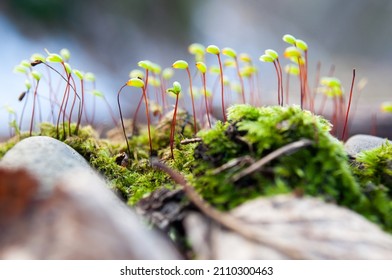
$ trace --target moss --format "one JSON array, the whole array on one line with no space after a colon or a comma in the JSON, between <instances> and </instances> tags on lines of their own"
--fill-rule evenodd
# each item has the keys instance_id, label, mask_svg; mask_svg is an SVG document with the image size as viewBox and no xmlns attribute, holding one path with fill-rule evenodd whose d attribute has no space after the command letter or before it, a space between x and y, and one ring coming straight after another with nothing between
<instances>
[{"instance_id":1,"label":"moss","mask_svg":"<svg viewBox=\"0 0 392 280\"><path fill-rule=\"evenodd\" d=\"M387 231L392 231L392 170L392 145L388 143L377 149L361 153L350 166L342 144L329 133L331 124L323 118L302 110L298 106L282 107L277 106L256 108L248 105L236 105L228 109L228 122L224 123L218 121L212 129L200 131L198 135L202 139L202 143L181 144L181 140L193 137L193 119L185 112L179 112L175 137L174 159L172 159L169 144L171 113L167 114L157 125L151 127L153 146L157 156L172 168L182 173L196 188L205 200L221 210L231 209L248 200L261 196L268 196L295 191L322 198L350 208L360 213L372 221L382 225ZM146 127L139 127L139 135L133 135L129 140L131 151L126 168L118 162L119 155L126 151L125 141L114 141L100 138L97 132L90 126L81 127L76 135L76 124L71 124L72 136L63 135L60 128L60 138L79 153L100 173L104 176L111 187L119 192L129 205L134 205L142 198L147 196L155 190L162 187L173 189L177 187L165 173L152 168L150 164L148 136ZM238 160L237 164L224 170L216 171L223 165L234 159L244 157L251 158L254 162L281 147L301 139L312 139L312 145L281 156L268 163L260 170L237 181L232 180L233 176L250 165L249 161ZM0 145L0 158L19 141L30 136L24 133ZM56 138L57 132L55 125L42 123L37 134Z\"/></svg>"},{"instance_id":2,"label":"moss","mask_svg":"<svg viewBox=\"0 0 392 280\"><path fill-rule=\"evenodd\" d=\"M76 134L76 124L71 124L71 136L65 135L61 126L59 135L59 139L74 149L86 159L94 169L95 169L106 179L108 183L113 189L118 191L129 204L133 205L156 189L163 186L172 189L176 187L170 179L168 175L151 167L149 159L149 147L148 136L146 127L139 127L139 135L134 135L129 139L129 143L131 150L128 161L127 167L123 167L116 160L121 153L126 151L126 143L123 141L119 142L100 138L97 132L90 126L81 127ZM169 145L169 139L172 113L167 114L158 124L156 127L152 126L151 131L153 142L153 147L161 159L165 160L168 165L188 176L191 174L191 166L194 159L193 152L196 144L181 145L180 141L188 137L191 137L193 132L193 123L188 113L184 111L180 111L177 120L175 141L176 145L175 154L175 160L171 160ZM19 141L30 136L26 133L8 140L7 142L0 144L0 158ZM42 123L40 126L40 131L34 135L48 136L53 138L57 138L57 127L49 123ZM66 127L68 132L68 123Z\"/></svg>"},{"instance_id":3,"label":"moss","mask_svg":"<svg viewBox=\"0 0 392 280\"><path fill-rule=\"evenodd\" d=\"M392 231L392 144L387 142L381 146L368 151L364 151L358 154L352 164L353 173L361 184L363 191L369 200L369 215L374 222L383 224L387 230Z\"/></svg>"},{"instance_id":4,"label":"moss","mask_svg":"<svg viewBox=\"0 0 392 280\"><path fill-rule=\"evenodd\" d=\"M262 195L272 195L300 190L309 195L322 197L326 200L335 202L362 212L366 200L350 170L345 152L342 144L329 134L331 125L323 118L302 110L298 106L283 107L277 106L256 108L248 105L237 105L228 109L228 124L219 123L212 129L198 133L204 142L196 148L195 157L195 177L193 182L203 197L218 208L226 210L230 209L249 199ZM291 154L282 156L267 164L261 171L256 172L237 182L232 181L232 176L250 164L239 164L234 167L216 174L213 170L233 159L249 155L256 161L273 151L285 145L305 138L313 141L312 146L301 149Z\"/></svg>"},{"instance_id":5,"label":"moss","mask_svg":"<svg viewBox=\"0 0 392 280\"><path fill-rule=\"evenodd\" d=\"M392 144L389 142L387 142L379 147L370 150L364 151L358 154L353 164L353 169L354 173L358 178L362 185L366 185L370 184L388 186L388 196L392 199Z\"/></svg>"}]
</instances>

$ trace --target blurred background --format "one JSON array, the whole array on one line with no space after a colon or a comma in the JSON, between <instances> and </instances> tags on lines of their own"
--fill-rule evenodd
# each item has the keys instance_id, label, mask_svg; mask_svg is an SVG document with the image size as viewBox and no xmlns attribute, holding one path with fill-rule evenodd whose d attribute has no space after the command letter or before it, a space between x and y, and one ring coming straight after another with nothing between
<instances>
[{"instance_id":1,"label":"blurred background","mask_svg":"<svg viewBox=\"0 0 392 280\"><path fill-rule=\"evenodd\" d=\"M351 133L373 133L385 137L392 137L392 115L380 112L380 104L385 101L392 101L392 2L387 0L368 1L364 0L347 1L331 0L279 0L271 1L249 0L240 1L230 0L200 0L196 1L174 0L117 0L113 1L97 0L1 0L0 5L0 78L0 137L8 137L8 113L2 106L9 105L19 113L23 105L17 99L20 93L25 90L24 77L13 72L13 68L23 59L28 59L34 52L44 53L44 48L57 53L64 47L71 51L71 66L82 70L95 72L97 80L96 85L105 95L117 115L116 92L127 81L129 72L137 67L138 61L148 59L166 68L178 59L193 60L187 49L190 43L198 42L206 46L210 44L234 48L238 53L245 52L251 55L260 71L261 87L264 103L276 103L276 77L272 64L263 64L258 59L265 49L272 48L281 54L287 46L281 39L284 34L289 33L307 42L309 46L309 63L310 79L314 78L317 63L321 61L321 75L326 76L331 66L335 66L335 76L341 80L347 94L349 90L352 76L352 69L356 68L356 82L366 79L368 84L363 88L355 115L352 120ZM96 122L110 126L110 119L106 112L97 115ZM126 112L131 112L135 101L124 105ZM99 112L105 110L102 104L97 104ZM181 80L185 77L176 73L175 79Z\"/></svg>"}]
</instances>

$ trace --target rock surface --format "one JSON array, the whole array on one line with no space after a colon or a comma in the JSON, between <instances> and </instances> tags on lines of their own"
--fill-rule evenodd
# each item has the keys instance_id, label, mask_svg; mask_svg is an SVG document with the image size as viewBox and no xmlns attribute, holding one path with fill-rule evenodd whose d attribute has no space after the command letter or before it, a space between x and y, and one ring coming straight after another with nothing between
<instances>
[{"instance_id":1,"label":"rock surface","mask_svg":"<svg viewBox=\"0 0 392 280\"><path fill-rule=\"evenodd\" d=\"M110 191L103 179L90 168L88 164L82 157L69 147L61 142L47 137L31 137L22 141L7 153L1 162L0 178L0 259L177 259L181 258L170 241L162 236L156 231L146 228L137 215Z\"/></svg>"},{"instance_id":2,"label":"rock surface","mask_svg":"<svg viewBox=\"0 0 392 280\"><path fill-rule=\"evenodd\" d=\"M95 174L93 170L85 159L73 149L67 145L53 138L45 136L35 136L24 139L16 144L12 149L7 152L0 162L0 167L4 167L16 169L21 168L25 169L37 177L40 183L40 187L39 190L41 195L49 195L61 175L65 172L74 169L82 169L93 174Z\"/></svg>"},{"instance_id":3,"label":"rock surface","mask_svg":"<svg viewBox=\"0 0 392 280\"><path fill-rule=\"evenodd\" d=\"M205 259L392 259L392 236L384 232L376 226L361 216L345 208L326 203L316 198L299 198L289 195L282 195L274 197L257 199L246 203L231 211L231 215L239 221L238 227L242 230L246 227L247 233L253 232L254 240L245 237L237 232L226 229L199 214L194 214L187 217L185 221L186 230L198 258Z\"/></svg>"},{"instance_id":4,"label":"rock surface","mask_svg":"<svg viewBox=\"0 0 392 280\"><path fill-rule=\"evenodd\" d=\"M362 151L369 150L380 146L385 143L388 139L384 138L377 137L375 136L362 134L358 134L351 137L346 141L344 145L347 152L350 156L355 157L357 153L361 152Z\"/></svg>"}]
</instances>

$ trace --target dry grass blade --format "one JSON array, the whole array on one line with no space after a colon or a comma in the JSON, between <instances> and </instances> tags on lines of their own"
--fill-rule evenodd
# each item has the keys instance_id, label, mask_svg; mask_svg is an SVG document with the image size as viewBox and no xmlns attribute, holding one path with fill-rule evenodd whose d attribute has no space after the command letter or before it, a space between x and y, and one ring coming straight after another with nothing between
<instances>
[{"instance_id":1,"label":"dry grass blade","mask_svg":"<svg viewBox=\"0 0 392 280\"><path fill-rule=\"evenodd\" d=\"M239 181L240 179L253 173L257 171L269 162L278 157L285 154L294 152L299 149L310 145L314 142L308 139L301 139L301 140L288 144L272 152L259 160L245 169L238 173L233 176L232 179L233 182Z\"/></svg>"},{"instance_id":2,"label":"dry grass blade","mask_svg":"<svg viewBox=\"0 0 392 280\"><path fill-rule=\"evenodd\" d=\"M300 250L297 249L292 246L289 241L285 242L276 238L270 234L270 232L266 231L259 227L255 228L255 227L246 223L246 222L226 213L220 212L204 201L195 190L186 180L181 174L161 162L154 160L152 166L161 170L168 174L176 183L182 186L184 191L187 196L197 207L197 208L207 216L219 224L249 240L253 241L271 248L282 253L292 259L301 259L304 257Z\"/></svg>"},{"instance_id":3,"label":"dry grass blade","mask_svg":"<svg viewBox=\"0 0 392 280\"><path fill-rule=\"evenodd\" d=\"M245 164L252 164L255 162L253 158L247 155L241 157L235 158L231 160L219 167L213 170L212 173L214 175L218 174L226 170L234 167L237 166Z\"/></svg>"},{"instance_id":4,"label":"dry grass blade","mask_svg":"<svg viewBox=\"0 0 392 280\"><path fill-rule=\"evenodd\" d=\"M186 145L189 144L202 142L202 139L197 137L196 138L186 139L185 139L180 142L182 145Z\"/></svg>"}]
</instances>

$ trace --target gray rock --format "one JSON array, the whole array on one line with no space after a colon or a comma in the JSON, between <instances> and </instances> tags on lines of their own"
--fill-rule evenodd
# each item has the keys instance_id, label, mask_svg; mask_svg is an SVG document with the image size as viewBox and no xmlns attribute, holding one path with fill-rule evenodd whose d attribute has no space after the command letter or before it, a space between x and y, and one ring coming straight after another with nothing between
<instances>
[{"instance_id":1,"label":"gray rock","mask_svg":"<svg viewBox=\"0 0 392 280\"><path fill-rule=\"evenodd\" d=\"M88 164L84 159L71 148L59 141L46 137L32 137L22 141L9 151L2 160L0 170L0 259L177 259L182 258L169 240L153 229L147 228L145 224L134 211L123 203L109 188L104 181ZM27 168L27 172L20 171Z\"/></svg>"},{"instance_id":2,"label":"gray rock","mask_svg":"<svg viewBox=\"0 0 392 280\"><path fill-rule=\"evenodd\" d=\"M385 138L382 138L370 135L359 134L351 137L344 144L346 151L349 155L354 157L360 152L372 149L380 146L389 140Z\"/></svg>"},{"instance_id":3,"label":"gray rock","mask_svg":"<svg viewBox=\"0 0 392 280\"><path fill-rule=\"evenodd\" d=\"M12 149L7 152L0 162L0 167L3 167L15 169L22 168L27 170L37 178L40 182L40 186L39 190L41 195L45 196L50 195L50 191L52 190L58 179L65 172L74 169L83 169L93 174L93 170L85 159L73 149L67 145L53 138L45 136L35 136L24 139L15 145Z\"/></svg>"},{"instance_id":4,"label":"gray rock","mask_svg":"<svg viewBox=\"0 0 392 280\"><path fill-rule=\"evenodd\" d=\"M348 209L324 202L316 198L306 197L300 198L290 195L280 195L268 198L261 198L250 201L230 211L231 216L237 220L237 231L227 229L199 214L189 215L185 220L185 226L189 239L198 258L203 259L392 259L392 236L384 232L377 226L356 213ZM249 237L241 234L245 230Z\"/></svg>"}]
</instances>

